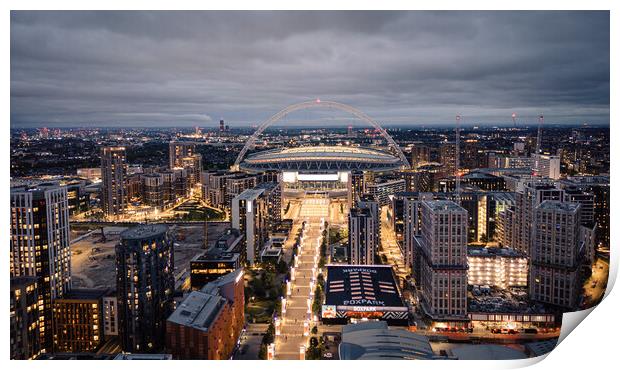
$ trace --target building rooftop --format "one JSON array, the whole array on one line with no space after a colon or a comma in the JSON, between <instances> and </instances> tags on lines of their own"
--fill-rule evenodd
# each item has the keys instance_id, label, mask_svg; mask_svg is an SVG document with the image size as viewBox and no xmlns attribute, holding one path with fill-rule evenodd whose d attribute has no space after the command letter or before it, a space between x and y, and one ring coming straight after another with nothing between
<instances>
[{"instance_id":1,"label":"building rooftop","mask_svg":"<svg viewBox=\"0 0 620 370\"><path fill-rule=\"evenodd\" d=\"M492 257L495 256L518 257L526 257L525 253L519 251L511 248L495 248L491 247L487 248L481 247L476 247L472 248L468 248L468 256Z\"/></svg>"},{"instance_id":2,"label":"building rooftop","mask_svg":"<svg viewBox=\"0 0 620 370\"><path fill-rule=\"evenodd\" d=\"M405 307L398 287L395 281L392 267L387 265L327 265L327 276L325 286L325 305L344 306L396 307L403 308Z\"/></svg>"},{"instance_id":3,"label":"building rooftop","mask_svg":"<svg viewBox=\"0 0 620 370\"><path fill-rule=\"evenodd\" d=\"M556 210L568 212L576 212L580 206L580 203L563 202L550 200L546 200L536 207L537 209L550 210Z\"/></svg>"},{"instance_id":4,"label":"building rooftop","mask_svg":"<svg viewBox=\"0 0 620 370\"><path fill-rule=\"evenodd\" d=\"M388 329L387 323L383 321L371 321L355 324L345 325L342 330L342 341L339 347L339 358L342 360L374 360L435 359L436 357L427 337L402 329Z\"/></svg>"},{"instance_id":5,"label":"building rooftop","mask_svg":"<svg viewBox=\"0 0 620 370\"><path fill-rule=\"evenodd\" d=\"M466 210L453 201L449 200L433 200L431 201L424 201L423 203L427 205L431 210L436 211L457 211L466 212Z\"/></svg>"},{"instance_id":6,"label":"building rooftop","mask_svg":"<svg viewBox=\"0 0 620 370\"><path fill-rule=\"evenodd\" d=\"M244 200L249 201L254 200L260 196L264 191L264 189L260 188L251 188L253 189L248 189L244 190L241 194L238 195L233 199L238 200Z\"/></svg>"},{"instance_id":7,"label":"building rooftop","mask_svg":"<svg viewBox=\"0 0 620 370\"><path fill-rule=\"evenodd\" d=\"M131 228L121 233L121 239L126 240L137 240L142 239L149 238L163 234L168 231L168 226L161 224L142 224Z\"/></svg>"},{"instance_id":8,"label":"building rooftop","mask_svg":"<svg viewBox=\"0 0 620 370\"><path fill-rule=\"evenodd\" d=\"M187 326L200 330L207 331L214 319L226 303L226 299L221 296L203 292L204 291L194 291L190 293L170 316L167 320L180 325Z\"/></svg>"}]
</instances>

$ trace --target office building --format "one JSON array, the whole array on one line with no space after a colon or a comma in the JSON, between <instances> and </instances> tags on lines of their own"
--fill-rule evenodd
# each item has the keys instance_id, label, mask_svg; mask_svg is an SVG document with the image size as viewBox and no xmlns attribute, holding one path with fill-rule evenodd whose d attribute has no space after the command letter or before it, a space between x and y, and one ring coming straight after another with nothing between
<instances>
[{"instance_id":1,"label":"office building","mask_svg":"<svg viewBox=\"0 0 620 370\"><path fill-rule=\"evenodd\" d=\"M10 282L10 360L23 360L34 359L41 354L39 324L40 326L39 297L37 283L37 278L33 276L25 276L21 277L11 277Z\"/></svg>"},{"instance_id":2,"label":"office building","mask_svg":"<svg viewBox=\"0 0 620 370\"><path fill-rule=\"evenodd\" d=\"M467 319L467 211L452 201L438 200L421 202L421 223L422 227L420 236L416 238L420 254L420 280L421 302L423 311L434 320L456 322Z\"/></svg>"},{"instance_id":3,"label":"office building","mask_svg":"<svg viewBox=\"0 0 620 370\"><path fill-rule=\"evenodd\" d=\"M358 265L370 265L375 264L375 256L377 252L377 238L375 234L377 219L371 208L352 208L349 213L349 264Z\"/></svg>"},{"instance_id":4,"label":"office building","mask_svg":"<svg viewBox=\"0 0 620 370\"><path fill-rule=\"evenodd\" d=\"M558 307L564 310L572 311L578 309L578 301L581 288L579 283L580 249L580 216L581 208L579 204L556 201L543 201L535 210L532 248L530 258L530 271L529 288L530 300Z\"/></svg>"},{"instance_id":5,"label":"office building","mask_svg":"<svg viewBox=\"0 0 620 370\"><path fill-rule=\"evenodd\" d=\"M40 319L39 323L40 347L42 351L51 350L52 342L52 306L53 300L60 298L71 289L71 277L70 236L67 194L66 187L51 183L45 183L34 187L24 187L12 188L10 196L11 209L10 274L13 277L36 276L37 280Z\"/></svg>"},{"instance_id":6,"label":"office building","mask_svg":"<svg viewBox=\"0 0 620 370\"><path fill-rule=\"evenodd\" d=\"M165 333L165 320L173 312L174 278L173 241L167 226L160 224L144 224L129 229L121 233L121 240L116 249L117 292L121 346L124 351L156 353L163 348Z\"/></svg>"},{"instance_id":7,"label":"office building","mask_svg":"<svg viewBox=\"0 0 620 370\"><path fill-rule=\"evenodd\" d=\"M209 283L200 290L191 292L170 316L166 322L166 348L172 355L174 359L190 359L219 360L230 359L244 325L244 290L243 269L238 269Z\"/></svg>"},{"instance_id":8,"label":"office building","mask_svg":"<svg viewBox=\"0 0 620 370\"><path fill-rule=\"evenodd\" d=\"M116 216L122 213L127 206L128 201L127 186L127 172L126 153L124 147L101 147L101 161L102 189L101 206L103 211L106 216Z\"/></svg>"}]
</instances>

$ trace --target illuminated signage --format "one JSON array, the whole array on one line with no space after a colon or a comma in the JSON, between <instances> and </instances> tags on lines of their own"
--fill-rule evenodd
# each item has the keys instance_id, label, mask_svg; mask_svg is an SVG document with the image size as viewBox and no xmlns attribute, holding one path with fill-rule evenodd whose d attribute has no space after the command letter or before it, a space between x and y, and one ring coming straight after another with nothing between
<instances>
[{"instance_id":1,"label":"illuminated signage","mask_svg":"<svg viewBox=\"0 0 620 370\"><path fill-rule=\"evenodd\" d=\"M323 305L322 308L322 317L325 318L335 318L336 316L336 306L332 305Z\"/></svg>"}]
</instances>

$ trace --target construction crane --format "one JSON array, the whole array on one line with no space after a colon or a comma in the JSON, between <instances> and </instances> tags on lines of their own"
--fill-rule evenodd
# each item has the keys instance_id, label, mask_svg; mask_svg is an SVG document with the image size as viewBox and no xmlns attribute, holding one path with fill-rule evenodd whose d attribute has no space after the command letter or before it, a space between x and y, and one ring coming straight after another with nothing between
<instances>
[{"instance_id":1,"label":"construction crane","mask_svg":"<svg viewBox=\"0 0 620 370\"><path fill-rule=\"evenodd\" d=\"M455 146L455 182L456 200L457 204L461 205L460 186L460 175L459 171L460 163L460 131L461 115L456 115L456 130L455 135L456 133Z\"/></svg>"}]
</instances>

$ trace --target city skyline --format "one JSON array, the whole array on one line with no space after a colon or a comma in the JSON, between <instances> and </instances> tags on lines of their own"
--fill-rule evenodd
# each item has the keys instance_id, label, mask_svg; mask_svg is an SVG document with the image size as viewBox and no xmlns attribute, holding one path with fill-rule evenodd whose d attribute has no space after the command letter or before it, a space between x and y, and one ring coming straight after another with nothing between
<instances>
[{"instance_id":1,"label":"city skyline","mask_svg":"<svg viewBox=\"0 0 620 370\"><path fill-rule=\"evenodd\" d=\"M254 126L291 103L319 98L340 101L360 108L386 126L452 124L457 113L473 124L510 124L510 114L515 111L520 124L533 124L540 113L552 124L609 124L609 12L359 12L139 12L11 12L11 127L67 127L130 126L139 127L188 126L216 127L221 117L235 127ZM291 115L289 122L337 123L354 121L350 116L323 111Z\"/></svg>"}]
</instances>

